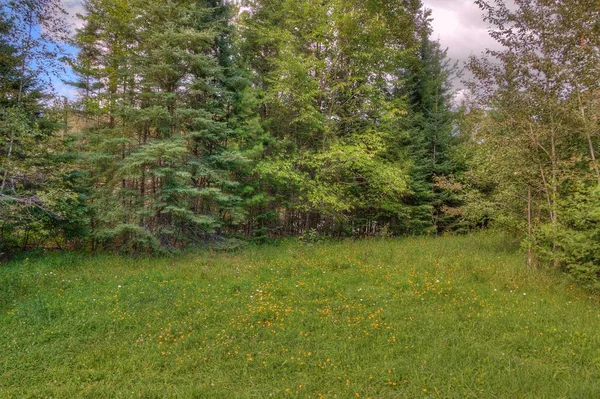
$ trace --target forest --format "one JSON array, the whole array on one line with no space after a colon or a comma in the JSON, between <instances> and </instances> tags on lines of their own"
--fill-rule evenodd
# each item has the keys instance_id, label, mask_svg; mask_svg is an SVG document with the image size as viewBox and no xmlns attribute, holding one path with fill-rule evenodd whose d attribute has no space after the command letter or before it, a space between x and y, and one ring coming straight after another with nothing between
<instances>
[{"instance_id":1,"label":"forest","mask_svg":"<svg viewBox=\"0 0 600 399\"><path fill-rule=\"evenodd\" d=\"M235 2L217 0L85 0L79 28L69 27L61 0L2 0L0 11L0 257L7 258L36 249L137 254L172 253L188 248L234 248L241 245L268 243L292 236L305 241L350 238L458 235L488 229L501 230L519 238L530 269L549 268L564 271L588 286L600 284L600 124L600 10L595 0L474 0L499 47L473 56L463 65L453 60L433 34L431 11L419 0L247 0ZM53 81L68 84L77 94L75 98L59 97L52 89ZM452 83L463 78L466 94L458 102Z\"/></svg>"}]
</instances>

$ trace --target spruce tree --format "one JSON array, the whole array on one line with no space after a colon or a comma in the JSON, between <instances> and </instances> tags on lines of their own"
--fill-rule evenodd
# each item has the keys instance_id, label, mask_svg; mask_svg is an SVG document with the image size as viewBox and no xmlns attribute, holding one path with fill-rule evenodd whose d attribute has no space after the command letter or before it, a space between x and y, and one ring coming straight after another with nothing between
<instances>
[{"instance_id":1,"label":"spruce tree","mask_svg":"<svg viewBox=\"0 0 600 399\"><path fill-rule=\"evenodd\" d=\"M76 202L76 196L69 188L66 175L69 171L68 160L63 157L62 139L53 135L59 126L49 109L51 94L46 88L49 78L43 72L52 71L59 46L49 35L54 32L57 36L64 32L59 20L61 9L57 1L43 1L37 2L15 1L0 6L0 255L35 247L51 239L54 244L61 246L63 228L69 223L69 213Z\"/></svg>"},{"instance_id":2,"label":"spruce tree","mask_svg":"<svg viewBox=\"0 0 600 399\"><path fill-rule=\"evenodd\" d=\"M451 63L447 56L447 50L442 49L439 41L430 40L431 31L429 13L426 9L421 16L419 29L420 45L417 52L409 60L405 75L405 83L397 92L407 97L409 105L409 116L404 122L409 132L408 146L414 163L411 172L411 194L406 198L410 211L410 217L404 228L413 233L443 232L454 227L458 220L460 200L452 188L454 178L461 170L461 166L455 159L454 154L457 142L454 135L456 115L452 108L452 87L451 80L457 71L457 65Z\"/></svg>"},{"instance_id":3,"label":"spruce tree","mask_svg":"<svg viewBox=\"0 0 600 399\"><path fill-rule=\"evenodd\" d=\"M112 0L89 0L87 4L86 26L78 33L78 42L82 49L79 65L96 83L102 84L95 96L95 108L109 115L98 119L87 131L89 167L94 177L94 196L92 204L95 211L96 236L101 243L124 250L171 248L207 241L219 236L227 226L239 223L244 217L234 173L246 159L230 145L241 135L233 112L240 93L247 87L236 80L237 71L232 65L232 56L229 52L229 7L214 1L157 2L142 0L131 2ZM84 57L100 54L89 62Z\"/></svg>"}]
</instances>

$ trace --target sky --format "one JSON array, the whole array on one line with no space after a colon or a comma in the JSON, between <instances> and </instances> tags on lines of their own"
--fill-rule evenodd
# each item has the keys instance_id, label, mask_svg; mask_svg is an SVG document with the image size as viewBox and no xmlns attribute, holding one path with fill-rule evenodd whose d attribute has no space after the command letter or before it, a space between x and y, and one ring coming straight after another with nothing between
<instances>
[{"instance_id":1,"label":"sky","mask_svg":"<svg viewBox=\"0 0 600 399\"><path fill-rule=\"evenodd\" d=\"M498 49L500 45L488 34L489 24L483 20L483 11L471 0L423 0L424 6L432 10L432 22L433 32L432 39L439 40L443 48L448 48L448 57L453 61L458 61L459 70L463 73L454 77L452 81L455 90L454 97L455 104L460 104L466 97L464 81L470 79L472 75L464 69L465 63L471 55L480 56L488 49Z\"/></svg>"},{"instance_id":2,"label":"sky","mask_svg":"<svg viewBox=\"0 0 600 399\"><path fill-rule=\"evenodd\" d=\"M449 56L452 60L458 61L461 68L470 55L480 55L488 48L497 48L497 44L488 34L488 25L483 21L481 10L470 0L423 0L425 6L432 10L434 34L432 39L439 39L443 47L447 47ZM69 12L71 21L74 26L80 26L81 22L74 15L84 12L80 0L62 0L66 10ZM74 90L58 82L56 89L60 94L69 97L74 97ZM460 79L455 79L454 85L457 90L463 88Z\"/></svg>"},{"instance_id":3,"label":"sky","mask_svg":"<svg viewBox=\"0 0 600 399\"><path fill-rule=\"evenodd\" d=\"M62 0L63 5L67 12L69 13L71 21L74 25L79 26L81 25L81 21L79 21L76 17L77 14L83 14L84 11L81 0Z\"/></svg>"},{"instance_id":4,"label":"sky","mask_svg":"<svg viewBox=\"0 0 600 399\"><path fill-rule=\"evenodd\" d=\"M432 10L433 21L432 25L434 30L433 39L439 39L443 46L448 48L449 57L460 62L466 61L471 54L476 55L480 55L488 48L497 48L498 44L488 35L488 24L482 20L483 15L479 7L473 4L473 0L424 0L424 5Z\"/></svg>"}]
</instances>

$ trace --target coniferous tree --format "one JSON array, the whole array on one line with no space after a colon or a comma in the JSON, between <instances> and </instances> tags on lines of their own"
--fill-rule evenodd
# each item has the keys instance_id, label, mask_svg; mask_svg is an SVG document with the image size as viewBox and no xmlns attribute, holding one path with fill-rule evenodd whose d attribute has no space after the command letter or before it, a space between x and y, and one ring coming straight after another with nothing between
<instances>
[{"instance_id":1,"label":"coniferous tree","mask_svg":"<svg viewBox=\"0 0 600 399\"><path fill-rule=\"evenodd\" d=\"M58 50L52 34L58 37L64 32L64 27L57 19L61 9L58 2L48 1L35 2L15 1L0 7L0 216L0 252L13 252L18 248L25 249L38 245L52 236L59 245L59 234L75 197L65 181L65 175L68 171L65 159L61 158L62 141L53 135L58 126L46 109L50 94L41 88L47 81L42 71L52 70ZM42 28L48 31L39 32Z\"/></svg>"},{"instance_id":2,"label":"coniferous tree","mask_svg":"<svg viewBox=\"0 0 600 399\"><path fill-rule=\"evenodd\" d=\"M236 70L230 48L229 7L218 2L206 1L161 2L145 1L89 0L87 4L86 26L78 33L78 42L82 49L78 65L84 76L81 86L89 96L89 87L99 87L86 107L100 114L87 133L90 170L95 182L93 204L98 240L123 249L177 247L206 240L219 234L226 226L238 224L244 217L238 192L238 183L231 179L245 159L233 144L242 136L243 121L236 120L237 104L247 87L246 78Z\"/></svg>"},{"instance_id":3,"label":"coniferous tree","mask_svg":"<svg viewBox=\"0 0 600 399\"><path fill-rule=\"evenodd\" d=\"M410 133L408 145L414 163L411 172L411 186L412 194L407 197L410 211L409 222L404 226L408 231L416 233L430 232L441 233L454 227L458 220L460 201L453 188L455 184L454 179L461 169L455 158L457 140L454 135L456 114L452 109L452 90L451 79L457 72L457 65L452 63L447 57L447 50L442 49L439 42L430 40L431 31L429 13L426 9L422 14L418 31L420 44L415 55L408 59L405 85L399 88L398 93L407 95L410 111L405 123Z\"/></svg>"}]
</instances>

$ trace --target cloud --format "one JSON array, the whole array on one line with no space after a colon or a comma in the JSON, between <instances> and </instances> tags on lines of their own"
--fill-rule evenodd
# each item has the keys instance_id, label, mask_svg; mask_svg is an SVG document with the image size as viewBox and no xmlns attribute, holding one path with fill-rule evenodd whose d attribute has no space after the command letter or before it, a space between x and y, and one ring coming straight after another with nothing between
<instances>
[{"instance_id":1,"label":"cloud","mask_svg":"<svg viewBox=\"0 0 600 399\"><path fill-rule=\"evenodd\" d=\"M70 100L75 100L78 96L78 90L66 84L61 81L56 81L53 85L53 90L56 95L60 97L65 97Z\"/></svg>"},{"instance_id":2,"label":"cloud","mask_svg":"<svg viewBox=\"0 0 600 399\"><path fill-rule=\"evenodd\" d=\"M459 67L463 68L470 55L481 56L488 49L498 49L502 47L488 34L491 27L483 20L484 14L472 0L424 0L424 5L432 11L433 38L438 39L444 48L448 47L448 56L455 61L459 61ZM458 77L454 82L454 86L459 90L464 87ZM469 79L469 75L465 74L464 79Z\"/></svg>"},{"instance_id":3,"label":"cloud","mask_svg":"<svg viewBox=\"0 0 600 399\"><path fill-rule=\"evenodd\" d=\"M78 14L83 15L85 11L81 0L61 0L64 7L68 14L67 21L73 30L83 27L83 21L77 17Z\"/></svg>"},{"instance_id":4,"label":"cloud","mask_svg":"<svg viewBox=\"0 0 600 399\"><path fill-rule=\"evenodd\" d=\"M441 1L439 0L427 0L426 4L432 11L433 19L434 38L439 38L441 42L444 46L449 48L449 53L452 58L460 61L464 61L472 54L480 54L488 48L497 48L498 44L490 37L488 32L489 28L488 24L483 21L483 16L478 7L468 0Z\"/></svg>"}]
</instances>

